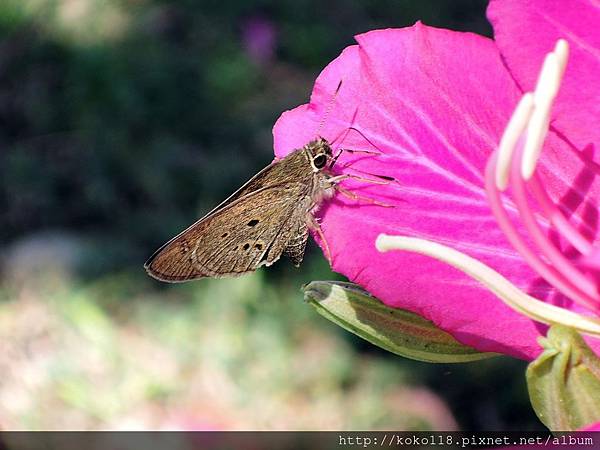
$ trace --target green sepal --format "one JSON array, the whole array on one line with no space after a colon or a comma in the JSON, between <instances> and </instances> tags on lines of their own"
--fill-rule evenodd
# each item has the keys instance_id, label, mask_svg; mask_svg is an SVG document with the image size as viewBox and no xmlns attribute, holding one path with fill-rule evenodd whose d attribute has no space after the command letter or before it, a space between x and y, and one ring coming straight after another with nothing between
<instances>
[{"instance_id":1,"label":"green sepal","mask_svg":"<svg viewBox=\"0 0 600 450\"><path fill-rule=\"evenodd\" d=\"M526 374L530 400L535 411L541 421L552 431L572 431L600 421L600 360L575 330L561 325L554 325L549 330L546 337L540 337L538 341L544 349L538 358L529 364Z\"/></svg>"},{"instance_id":2,"label":"green sepal","mask_svg":"<svg viewBox=\"0 0 600 450\"><path fill-rule=\"evenodd\" d=\"M314 307L318 313L345 329L374 344L395 354L419 361L438 363L454 363L475 361L497 355L493 353L483 353L458 342L449 334L438 328L431 322L414 313L405 310L388 307L357 285L350 283L327 281L315 281L303 286L306 301Z\"/></svg>"}]
</instances>

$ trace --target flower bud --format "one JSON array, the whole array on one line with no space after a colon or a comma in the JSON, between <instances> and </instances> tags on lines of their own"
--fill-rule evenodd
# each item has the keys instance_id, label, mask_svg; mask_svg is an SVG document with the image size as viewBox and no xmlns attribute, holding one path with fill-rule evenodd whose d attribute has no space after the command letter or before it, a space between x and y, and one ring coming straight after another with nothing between
<instances>
[{"instance_id":1,"label":"flower bud","mask_svg":"<svg viewBox=\"0 0 600 450\"><path fill-rule=\"evenodd\" d=\"M405 310L388 307L357 285L350 283L326 281L314 281L304 286L305 299L322 315L343 328L384 349L401 356L425 362L447 363L466 362L482 359L496 355L492 353L483 353L459 343L450 335L437 327L431 322L414 313Z\"/></svg>"},{"instance_id":2,"label":"flower bud","mask_svg":"<svg viewBox=\"0 0 600 450\"><path fill-rule=\"evenodd\" d=\"M547 336L538 339L544 350L536 360L529 364L526 374L530 399L533 407L540 420L552 431L569 431L583 428L600 420L600 360L593 352L577 332L570 328L555 324L549 329Z\"/></svg>"}]
</instances>

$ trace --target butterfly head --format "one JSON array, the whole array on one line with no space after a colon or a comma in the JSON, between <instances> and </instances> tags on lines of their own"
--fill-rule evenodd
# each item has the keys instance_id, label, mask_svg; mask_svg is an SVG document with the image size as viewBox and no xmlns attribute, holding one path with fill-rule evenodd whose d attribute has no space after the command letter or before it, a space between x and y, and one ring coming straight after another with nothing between
<instances>
[{"instance_id":1,"label":"butterfly head","mask_svg":"<svg viewBox=\"0 0 600 450\"><path fill-rule=\"evenodd\" d=\"M324 169L332 160L332 150L330 145L326 139L320 137L320 138L307 144L305 148L309 157L309 160L314 172L318 172Z\"/></svg>"}]
</instances>

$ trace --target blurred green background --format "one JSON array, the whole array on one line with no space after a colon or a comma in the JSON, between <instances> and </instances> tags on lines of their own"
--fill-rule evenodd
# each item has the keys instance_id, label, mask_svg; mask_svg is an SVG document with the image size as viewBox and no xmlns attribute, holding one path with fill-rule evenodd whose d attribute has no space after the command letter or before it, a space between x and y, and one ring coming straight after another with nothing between
<instances>
[{"instance_id":1,"label":"blurred green background","mask_svg":"<svg viewBox=\"0 0 600 450\"><path fill-rule=\"evenodd\" d=\"M315 279L338 279L313 246L300 270L283 261L267 270L235 280L206 280L173 287L147 278L141 264L160 245L216 204L273 159L271 127L281 112L307 101L316 74L353 41L352 35L377 28L406 26L416 22L491 35L485 16L486 1L316 0L213 1L105 0L1 0L0 5L0 253L0 429L389 429L536 430L542 428L529 407L524 379L525 363L503 358L461 365L431 365L403 359L376 349L321 318L302 300L301 285Z\"/></svg>"}]
</instances>

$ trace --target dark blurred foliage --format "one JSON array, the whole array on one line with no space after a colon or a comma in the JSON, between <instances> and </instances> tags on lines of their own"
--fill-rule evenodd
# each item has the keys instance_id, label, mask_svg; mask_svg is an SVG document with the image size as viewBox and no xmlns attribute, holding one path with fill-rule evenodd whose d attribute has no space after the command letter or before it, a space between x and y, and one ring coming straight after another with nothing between
<instances>
[{"instance_id":1,"label":"dark blurred foliage","mask_svg":"<svg viewBox=\"0 0 600 450\"><path fill-rule=\"evenodd\" d=\"M138 1L113 2L130 21L118 37L111 37L110 22L104 35L94 40L86 36L94 31L81 27L67 39L53 30L44 14L24 14L19 6L5 7L0 20L0 196L2 241L7 242L40 229L68 229L84 235L100 249L94 259L95 274L139 262L155 247L209 209L272 159L271 127L281 112L307 101L314 79L322 67L353 42L352 35L375 28L406 26L420 19L429 24L488 33L483 1L371 1L367 2L298 0L246 2L242 1ZM274 27L274 57L267 61L253 61L244 44L244 26L257 17Z\"/></svg>"},{"instance_id":2,"label":"dark blurred foliage","mask_svg":"<svg viewBox=\"0 0 600 450\"><path fill-rule=\"evenodd\" d=\"M88 277L132 267L139 269L145 258L159 245L199 217L273 159L271 129L280 113L307 101L314 79L322 68L353 42L352 35L377 28L408 26L421 19L426 24L488 35L492 33L485 19L486 1L334 0L197 1L122 0L113 2L127 18L127 25L113 36L109 22L104 32L80 26L70 33L56 33L44 14L27 14L17 1L0 7L0 228L3 244L42 230L62 230L84 237L92 246ZM502 359L450 367L397 360L411 367L417 380L424 381L447 400L463 429L535 429L540 426L527 403L522 363ZM248 25L257 22L271 25L274 41L273 55L254 56L245 41ZM326 265L320 262L305 269L316 277ZM351 341L365 351L378 352L363 342Z\"/></svg>"}]
</instances>

